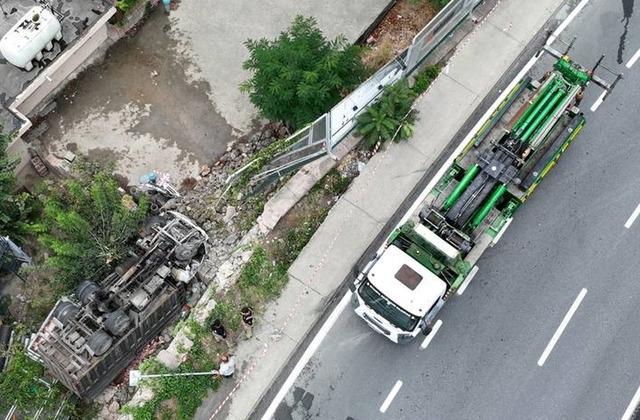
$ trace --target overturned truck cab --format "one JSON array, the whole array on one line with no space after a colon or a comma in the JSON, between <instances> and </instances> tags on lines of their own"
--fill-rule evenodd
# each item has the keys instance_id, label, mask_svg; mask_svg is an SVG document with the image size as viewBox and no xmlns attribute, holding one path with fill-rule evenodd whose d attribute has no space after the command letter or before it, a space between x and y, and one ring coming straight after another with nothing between
<instances>
[{"instance_id":1,"label":"overturned truck cab","mask_svg":"<svg viewBox=\"0 0 640 420\"><path fill-rule=\"evenodd\" d=\"M148 342L180 314L193 283L197 272L206 255L208 237L204 231L184 215L176 212L167 212L155 218L146 235L137 241L139 252L135 257L99 282L85 281L78 286L74 296L61 299L56 304L29 345L28 352L45 365L52 375L80 398L92 399L98 396L131 362Z\"/></svg>"}]
</instances>

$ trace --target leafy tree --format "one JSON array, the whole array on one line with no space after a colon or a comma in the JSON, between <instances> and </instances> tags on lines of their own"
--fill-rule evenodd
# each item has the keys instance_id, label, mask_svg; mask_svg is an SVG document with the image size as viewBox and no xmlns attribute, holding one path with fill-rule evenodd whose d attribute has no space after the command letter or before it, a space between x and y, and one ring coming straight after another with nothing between
<instances>
[{"instance_id":1,"label":"leafy tree","mask_svg":"<svg viewBox=\"0 0 640 420\"><path fill-rule=\"evenodd\" d=\"M145 219L148 208L148 201L143 198L137 206L128 206L124 203L115 179L104 171L92 173L83 172L78 178L64 182L58 186L51 186L43 198L44 205L42 222L38 227L40 241L52 251L46 263L58 273L57 279L67 287L73 287L83 279L98 279L108 273L115 264L125 257L130 247L130 242Z\"/></svg>"},{"instance_id":2,"label":"leafy tree","mask_svg":"<svg viewBox=\"0 0 640 420\"><path fill-rule=\"evenodd\" d=\"M417 94L408 86L406 81L403 80L395 84L387 87L379 100L371 106L358 117L357 124L357 132L364 137L365 147L372 148L379 142L384 142L392 139L396 141L407 139L413 134L413 130L416 117L415 112L412 108L412 104Z\"/></svg>"},{"instance_id":3,"label":"leafy tree","mask_svg":"<svg viewBox=\"0 0 640 420\"><path fill-rule=\"evenodd\" d=\"M50 408L59 400L59 390L56 386L50 390L45 384L40 381L44 374L42 366L28 358L24 352L14 349L10 351L11 355L9 364L7 370L0 375L0 409L5 410L15 404L22 413L32 413L41 407Z\"/></svg>"},{"instance_id":4,"label":"leafy tree","mask_svg":"<svg viewBox=\"0 0 640 420\"><path fill-rule=\"evenodd\" d=\"M15 193L16 184L15 169L20 161L19 157L7 155L7 148L11 138L9 135L2 133L2 127L0 124L0 235L10 236L14 240L21 241L29 232L30 224L30 220L38 210L37 203L33 196L27 193Z\"/></svg>"},{"instance_id":5,"label":"leafy tree","mask_svg":"<svg viewBox=\"0 0 640 420\"><path fill-rule=\"evenodd\" d=\"M20 213L16 202L16 198L14 194L15 184L15 176L14 172L16 167L19 162L18 158L7 155L7 149L10 139L8 135L2 133L2 126L0 126L0 234L7 235L11 233L15 230L14 222L19 219Z\"/></svg>"},{"instance_id":6,"label":"leafy tree","mask_svg":"<svg viewBox=\"0 0 640 420\"><path fill-rule=\"evenodd\" d=\"M282 121L292 128L299 127L314 120L340 101L344 93L357 85L364 76L364 68L360 60L360 48L349 44L343 35L329 42L319 30L315 18L296 16L288 30L283 32L272 42L266 39L248 40L245 44L250 53L249 59L244 62L243 67L252 72L252 77L240 85L242 90L248 93L252 102L266 118L276 121Z\"/></svg>"}]
</instances>

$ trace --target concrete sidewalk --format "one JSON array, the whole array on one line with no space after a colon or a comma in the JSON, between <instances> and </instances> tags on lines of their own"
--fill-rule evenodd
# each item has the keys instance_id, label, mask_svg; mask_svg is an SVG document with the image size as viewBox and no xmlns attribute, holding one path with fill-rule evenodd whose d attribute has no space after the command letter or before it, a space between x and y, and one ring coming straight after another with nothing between
<instances>
[{"instance_id":1,"label":"concrete sidewalk","mask_svg":"<svg viewBox=\"0 0 640 420\"><path fill-rule=\"evenodd\" d=\"M273 384L278 375L325 309L325 304L351 270L353 266L420 179L447 146L460 128L529 42L563 1L559 0L541 0L534 2L523 0L499 1L497 6L460 45L443 73L416 103L420 118L411 141L391 145L372 158L365 169L338 202L289 271L291 280L280 298L270 305L264 316L258 320L254 339L240 344L236 354L243 364L235 382L227 384L205 401L195 418L206 419L214 417L238 420L247 418Z\"/></svg>"}]
</instances>

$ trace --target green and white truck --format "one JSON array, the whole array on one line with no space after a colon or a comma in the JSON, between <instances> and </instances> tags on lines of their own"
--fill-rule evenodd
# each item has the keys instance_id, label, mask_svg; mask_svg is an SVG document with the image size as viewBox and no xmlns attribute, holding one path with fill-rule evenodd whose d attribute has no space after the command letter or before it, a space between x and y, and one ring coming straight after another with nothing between
<instances>
[{"instance_id":1,"label":"green and white truck","mask_svg":"<svg viewBox=\"0 0 640 420\"><path fill-rule=\"evenodd\" d=\"M371 328L397 343L408 342L421 333L428 335L438 312L456 292L460 293L477 270L474 265L486 248L496 242L511 222L515 211L529 198L540 182L554 166L587 122L579 107L586 86L593 81L608 93L622 76L617 77L611 85L593 75L601 60L589 72L561 53L547 49L557 59L552 69L536 80L528 75L518 82L465 146L408 221L392 232L385 245L359 273L352 287L352 304L357 315L364 319Z\"/></svg>"}]
</instances>

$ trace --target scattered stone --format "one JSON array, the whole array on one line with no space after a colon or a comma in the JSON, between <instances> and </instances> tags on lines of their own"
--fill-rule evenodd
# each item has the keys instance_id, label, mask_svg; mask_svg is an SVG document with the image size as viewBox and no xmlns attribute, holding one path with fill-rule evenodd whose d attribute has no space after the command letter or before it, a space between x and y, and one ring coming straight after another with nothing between
<instances>
[{"instance_id":1,"label":"scattered stone","mask_svg":"<svg viewBox=\"0 0 640 420\"><path fill-rule=\"evenodd\" d=\"M238 240L239 239L238 234L234 233L231 234L225 238L224 243L228 245L232 245L236 243Z\"/></svg>"},{"instance_id":2,"label":"scattered stone","mask_svg":"<svg viewBox=\"0 0 640 420\"><path fill-rule=\"evenodd\" d=\"M116 401L112 401L108 406L108 410L110 413L117 414L119 409L120 409L120 404Z\"/></svg>"},{"instance_id":3,"label":"scattered stone","mask_svg":"<svg viewBox=\"0 0 640 420\"><path fill-rule=\"evenodd\" d=\"M357 164L357 169L359 174L363 174L362 173L366 167L366 163L362 162L363 161L358 161Z\"/></svg>"},{"instance_id":4,"label":"scattered stone","mask_svg":"<svg viewBox=\"0 0 640 420\"><path fill-rule=\"evenodd\" d=\"M109 386L96 398L96 402L97 402L105 404L112 400L117 391L117 388L113 386Z\"/></svg>"},{"instance_id":5,"label":"scattered stone","mask_svg":"<svg viewBox=\"0 0 640 420\"><path fill-rule=\"evenodd\" d=\"M235 207L229 205L226 208L225 214L223 218L223 222L228 225L229 224L230 224L233 219L236 215L237 211Z\"/></svg>"},{"instance_id":6,"label":"scattered stone","mask_svg":"<svg viewBox=\"0 0 640 420\"><path fill-rule=\"evenodd\" d=\"M208 176L211 172L211 168L207 165L203 165L200 170L199 175L200 173L200 176L204 177Z\"/></svg>"}]
</instances>

